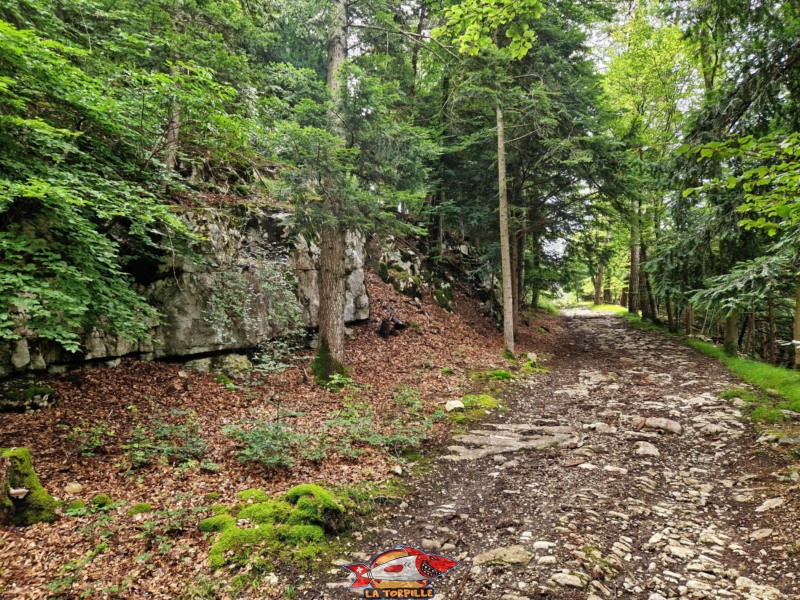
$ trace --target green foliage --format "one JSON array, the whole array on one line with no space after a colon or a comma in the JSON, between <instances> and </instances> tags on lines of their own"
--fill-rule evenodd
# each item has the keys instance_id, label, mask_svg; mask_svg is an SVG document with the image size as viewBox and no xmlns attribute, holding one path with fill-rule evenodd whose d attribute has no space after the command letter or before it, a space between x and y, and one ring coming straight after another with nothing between
<instances>
[{"instance_id":1,"label":"green foliage","mask_svg":"<svg viewBox=\"0 0 800 600\"><path fill-rule=\"evenodd\" d=\"M602 304L598 305L591 305L588 307L592 310L603 312L608 312L625 316L627 316L628 312L627 308L619 305L607 304Z\"/></svg>"},{"instance_id":2,"label":"green foliage","mask_svg":"<svg viewBox=\"0 0 800 600\"><path fill-rule=\"evenodd\" d=\"M689 339L687 344L705 354L723 362L727 368L748 383L761 389L766 392L777 393L781 400L776 403L777 408L795 411L800 411L800 372L745 358L727 356L721 348L699 340ZM770 412L766 417L773 418ZM749 397L743 398L749 401Z\"/></svg>"},{"instance_id":3,"label":"green foliage","mask_svg":"<svg viewBox=\"0 0 800 600\"><path fill-rule=\"evenodd\" d=\"M103 453L107 450L107 446L111 440L115 437L115 430L111 424L104 420L92 422L82 421L67 434L66 439L76 444L78 449L83 456L92 456L97 453Z\"/></svg>"},{"instance_id":4,"label":"green foliage","mask_svg":"<svg viewBox=\"0 0 800 600\"><path fill-rule=\"evenodd\" d=\"M749 415L752 420L760 423L773 424L779 423L785 420L782 410L761 405L763 406L757 406Z\"/></svg>"},{"instance_id":5,"label":"green foliage","mask_svg":"<svg viewBox=\"0 0 800 600\"><path fill-rule=\"evenodd\" d=\"M173 409L167 413L157 412L152 415L144 422L139 422L133 429L127 442L121 445L133 469L149 465L155 461L160 461L168 464L181 465L201 458L207 450L207 444L200 434L200 426L194 411Z\"/></svg>"},{"instance_id":6,"label":"green foliage","mask_svg":"<svg viewBox=\"0 0 800 600\"><path fill-rule=\"evenodd\" d=\"M485 418L488 412L501 407L501 402L492 396L487 394L471 394L460 398L465 407L464 411L454 411L448 414L451 421L462 424L475 422Z\"/></svg>"},{"instance_id":7,"label":"green foliage","mask_svg":"<svg viewBox=\"0 0 800 600\"><path fill-rule=\"evenodd\" d=\"M446 26L434 30L433 35L453 39L459 46L459 52L471 55L475 55L496 45L493 40L496 30L510 23L504 35L510 40L509 53L512 58L518 59L524 57L533 46L535 34L531 28L529 20L538 18L544 11L543 4L538 0L463 0L450 6L445 10Z\"/></svg>"},{"instance_id":8,"label":"green foliage","mask_svg":"<svg viewBox=\"0 0 800 600\"><path fill-rule=\"evenodd\" d=\"M514 378L513 374L505 370L501 369L496 369L496 370L479 373L474 374L473 376L478 379L483 379L497 381L509 381Z\"/></svg>"},{"instance_id":9,"label":"green foliage","mask_svg":"<svg viewBox=\"0 0 800 600\"><path fill-rule=\"evenodd\" d=\"M232 437L243 445L239 452L239 459L244 462L251 461L260 463L270 470L283 467L290 468L294 466L295 462L294 454L297 449L302 447L305 437L297 434L286 424L279 422L249 421L240 425L230 425L223 429L223 433Z\"/></svg>"},{"instance_id":10,"label":"green foliage","mask_svg":"<svg viewBox=\"0 0 800 600\"><path fill-rule=\"evenodd\" d=\"M477 395L469 395L465 396L461 399L466 408L479 408L485 410L489 410L497 408L501 405L500 401L493 397L487 394L479 394Z\"/></svg>"},{"instance_id":11,"label":"green foliage","mask_svg":"<svg viewBox=\"0 0 800 600\"><path fill-rule=\"evenodd\" d=\"M57 516L55 511L58 504L46 491L39 481L33 466L31 452L26 448L0 448L0 456L10 460L11 467L7 483L8 489L0 490L0 519L15 525L31 525L42 522L51 522L56 520ZM20 500L12 500L7 493L9 488L25 488L29 490L25 497Z\"/></svg>"}]
</instances>

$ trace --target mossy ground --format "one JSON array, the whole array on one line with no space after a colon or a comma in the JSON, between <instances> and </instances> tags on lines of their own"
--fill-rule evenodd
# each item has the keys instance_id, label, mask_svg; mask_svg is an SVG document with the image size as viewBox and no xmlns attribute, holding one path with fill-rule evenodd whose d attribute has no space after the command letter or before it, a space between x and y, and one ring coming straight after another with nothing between
<instances>
[{"instance_id":1,"label":"mossy ground","mask_svg":"<svg viewBox=\"0 0 800 600\"><path fill-rule=\"evenodd\" d=\"M8 521L15 525L30 525L42 522L51 522L57 519L56 510L58 503L42 486L33 467L31 454L27 448L0 449L0 454L11 461L11 471L8 482L9 488L25 488L29 490L26 496L22 500L14 501L8 498L7 490L0 490L0 495L3 499L0 508L0 519L5 514Z\"/></svg>"},{"instance_id":2,"label":"mossy ground","mask_svg":"<svg viewBox=\"0 0 800 600\"><path fill-rule=\"evenodd\" d=\"M454 411L449 413L449 417L454 423L464 424L476 422L486 418L487 414L494 410L501 409L502 405L500 401L494 397L488 394L475 394L462 397L461 400L465 407L463 411Z\"/></svg>"},{"instance_id":3,"label":"mossy ground","mask_svg":"<svg viewBox=\"0 0 800 600\"><path fill-rule=\"evenodd\" d=\"M209 565L215 569L230 565L242 567L252 565L254 560L263 566L279 561L289 561L298 565L316 558L331 551L332 536L347 530L354 504L348 494L339 494L316 484L301 484L290 489L282 497L272 498L260 489L245 490L238 495L241 502L230 509L230 515L216 509L216 515L199 522L200 531L219 534L209 553Z\"/></svg>"}]
</instances>

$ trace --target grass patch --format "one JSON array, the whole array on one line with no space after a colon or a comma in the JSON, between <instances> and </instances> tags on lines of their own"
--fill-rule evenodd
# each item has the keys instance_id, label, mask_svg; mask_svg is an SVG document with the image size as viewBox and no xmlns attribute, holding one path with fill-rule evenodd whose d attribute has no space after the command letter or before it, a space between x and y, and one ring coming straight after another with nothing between
<instances>
[{"instance_id":1,"label":"grass patch","mask_svg":"<svg viewBox=\"0 0 800 600\"><path fill-rule=\"evenodd\" d=\"M602 312L607 312L624 315L628 314L627 308L619 305L608 304L604 304L596 305L593 304L589 306L590 310Z\"/></svg>"},{"instance_id":2,"label":"grass patch","mask_svg":"<svg viewBox=\"0 0 800 600\"><path fill-rule=\"evenodd\" d=\"M800 372L746 358L727 356L721 348L709 343L694 339L690 339L685 343L704 354L720 361L732 372L750 384L761 389L767 395L775 398L762 397L750 391L737 388L723 391L722 398L739 397L746 401L760 403L750 415L753 420L766 423L776 423L783 420L782 410L800 411Z\"/></svg>"},{"instance_id":3,"label":"grass patch","mask_svg":"<svg viewBox=\"0 0 800 600\"><path fill-rule=\"evenodd\" d=\"M726 356L722 349L712 344L693 339L687 340L687 344L705 354L721 361L730 370L748 383L765 391L774 390L784 399L776 407L800 412L800 372L750 359Z\"/></svg>"},{"instance_id":4,"label":"grass patch","mask_svg":"<svg viewBox=\"0 0 800 600\"><path fill-rule=\"evenodd\" d=\"M752 420L763 423L774 424L782 422L785 418L781 410L779 409L762 405L755 408L749 415Z\"/></svg>"},{"instance_id":5,"label":"grass patch","mask_svg":"<svg viewBox=\"0 0 800 600\"><path fill-rule=\"evenodd\" d=\"M668 333L664 327L656 324L637 315L629 312L627 310L618 314L624 316L633 327L643 331L661 331L668 335L677 335Z\"/></svg>"},{"instance_id":6,"label":"grass patch","mask_svg":"<svg viewBox=\"0 0 800 600\"><path fill-rule=\"evenodd\" d=\"M744 388L730 388L722 391L720 395L721 399L731 400L738 398L747 402L756 403L760 402L759 396L751 390L748 390Z\"/></svg>"},{"instance_id":7,"label":"grass patch","mask_svg":"<svg viewBox=\"0 0 800 600\"><path fill-rule=\"evenodd\" d=\"M559 313L559 308L552 299L544 296L540 296L538 300L538 309L546 312L550 314L555 315Z\"/></svg>"}]
</instances>

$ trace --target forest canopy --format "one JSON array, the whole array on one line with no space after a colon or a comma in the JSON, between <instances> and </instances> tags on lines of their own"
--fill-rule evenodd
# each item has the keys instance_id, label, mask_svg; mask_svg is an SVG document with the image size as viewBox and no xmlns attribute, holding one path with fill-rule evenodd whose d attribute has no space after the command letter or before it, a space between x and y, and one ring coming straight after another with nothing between
<instances>
[{"instance_id":1,"label":"forest canopy","mask_svg":"<svg viewBox=\"0 0 800 600\"><path fill-rule=\"evenodd\" d=\"M777 362L796 362L791 340L798 340L799 143L800 21L796 4L737 0L615 3L569 0L547 2L278 0L7 0L0 11L0 334L4 339L43 338L78 351L82 333L95 327L133 340L145 337L160 315L141 294L136 264L185 249L189 234L173 207L219 194L294 209L296 230L323 239L323 273L335 279L345 230L416 235L433 265L444 259L445 240L470 243L479 253L473 276L503 283L515 319L544 295L570 290L577 297L625 304L630 312L679 328L723 339L728 347ZM333 307L321 325L322 338L339 361L336 285L321 304Z\"/></svg>"}]
</instances>

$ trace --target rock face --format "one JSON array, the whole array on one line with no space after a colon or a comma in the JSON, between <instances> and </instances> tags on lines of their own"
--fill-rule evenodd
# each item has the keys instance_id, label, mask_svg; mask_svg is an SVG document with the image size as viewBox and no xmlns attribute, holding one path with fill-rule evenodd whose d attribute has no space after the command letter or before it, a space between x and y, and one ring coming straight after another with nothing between
<instances>
[{"instance_id":1,"label":"rock face","mask_svg":"<svg viewBox=\"0 0 800 600\"><path fill-rule=\"evenodd\" d=\"M162 314L162 323L153 323L152 340L134 343L94 330L83 335L83 353L71 354L50 343L24 339L0 345L0 377L31 371L60 371L60 365L85 361L106 361L129 355L142 355L151 357L186 356L251 348L285 334L287 315L296 314L303 326L315 327L319 304L317 282L318 247L292 235L288 231L290 214L243 206L190 208L180 216L198 237L189 253L181 252L146 265L137 265L134 275L140 283L139 290ZM369 302L364 281L364 237L349 233L346 263L347 279L346 322L369 318ZM292 279L296 281L296 287L286 282Z\"/></svg>"}]
</instances>

